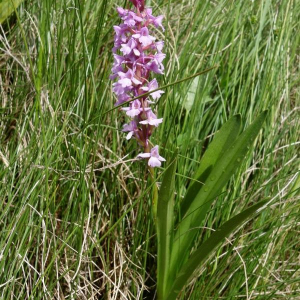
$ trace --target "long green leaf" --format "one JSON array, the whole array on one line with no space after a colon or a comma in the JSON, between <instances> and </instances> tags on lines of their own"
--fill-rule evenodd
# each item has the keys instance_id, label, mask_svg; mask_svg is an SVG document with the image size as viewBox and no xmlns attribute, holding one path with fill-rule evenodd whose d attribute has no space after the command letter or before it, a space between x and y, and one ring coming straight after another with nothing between
<instances>
[{"instance_id":1,"label":"long green leaf","mask_svg":"<svg viewBox=\"0 0 300 300\"><path fill-rule=\"evenodd\" d=\"M171 257L170 269L170 273L172 276L168 279L172 281L177 272L188 257L195 237L198 231L199 230L194 230L201 225L205 216L213 201L221 192L223 188L240 165L261 128L268 112L265 111L241 134L227 151L218 159L209 176L205 182L205 186L200 190L192 202L186 214L179 225L175 235Z\"/></svg>"},{"instance_id":2,"label":"long green leaf","mask_svg":"<svg viewBox=\"0 0 300 300\"><path fill-rule=\"evenodd\" d=\"M0 24L4 22L15 10L23 1L24 0L2 0L0 3Z\"/></svg>"},{"instance_id":3,"label":"long green leaf","mask_svg":"<svg viewBox=\"0 0 300 300\"><path fill-rule=\"evenodd\" d=\"M208 147L203 156L200 162L199 168L198 168L193 177L196 181L191 184L182 202L181 207L181 214L184 215L187 211L191 203L200 190L203 186L203 182L205 182L217 160L222 156L230 146L236 139L239 133L241 125L241 115L235 115L227 121L215 135L213 140Z\"/></svg>"},{"instance_id":4,"label":"long green leaf","mask_svg":"<svg viewBox=\"0 0 300 300\"><path fill-rule=\"evenodd\" d=\"M166 290L166 280L168 276L169 265L170 261L171 247L173 233L174 227L174 201L175 181L175 177L177 162L177 151L176 151L172 160L168 166L164 175L158 198L157 221L158 254L157 281L158 299L164 299Z\"/></svg>"},{"instance_id":5,"label":"long green leaf","mask_svg":"<svg viewBox=\"0 0 300 300\"><path fill-rule=\"evenodd\" d=\"M188 282L192 278L194 271L200 268L202 264L208 257L216 248L219 244L235 230L248 218L256 212L260 208L266 204L269 200L264 200L247 209L226 222L216 231L194 252L180 271L177 276L171 288L166 300L174 300L177 296L181 290Z\"/></svg>"}]
</instances>

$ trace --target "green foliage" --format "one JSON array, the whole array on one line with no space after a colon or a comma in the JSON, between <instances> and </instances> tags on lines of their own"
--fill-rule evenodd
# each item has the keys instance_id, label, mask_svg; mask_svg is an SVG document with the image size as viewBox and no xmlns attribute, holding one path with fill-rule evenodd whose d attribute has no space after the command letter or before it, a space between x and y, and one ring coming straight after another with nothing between
<instances>
[{"instance_id":1,"label":"green foliage","mask_svg":"<svg viewBox=\"0 0 300 300\"><path fill-rule=\"evenodd\" d=\"M171 282L177 272L181 267L189 254L193 241L198 231L192 229L201 226L206 214L215 198L221 193L223 188L237 169L243 162L255 138L258 134L266 117L266 112L264 112L229 146L227 144L227 150L223 155L219 156L219 154L223 150L219 150L214 153L210 153L213 157L211 160L215 161L211 171L204 180L204 187L200 189L194 198L189 199L190 203L188 210L180 222L175 235L171 259L170 271L172 275L170 278ZM215 142L223 147L222 136L217 137L220 142ZM217 158L214 158L215 153Z\"/></svg>"},{"instance_id":2,"label":"green foliage","mask_svg":"<svg viewBox=\"0 0 300 300\"><path fill-rule=\"evenodd\" d=\"M165 175L162 183L162 187L158 202L161 216L157 226L158 236L158 281L159 299L175 299L180 291L192 275L194 270L200 267L202 262L215 248L224 239L252 214L266 202L263 202L243 212L227 222L202 245L196 251L190 258L189 257L198 228L202 225L204 218L213 201L221 192L225 185L241 165L260 130L267 115L267 111L265 111L238 137L240 125L240 116L235 116L227 122L216 136L200 162L200 166L196 172L195 178L204 180L204 187L189 193L189 205L187 210L177 227L173 242L172 236L174 231L173 221L174 211L173 197L176 165L172 162ZM162 291L159 290L162 285ZM207 172L208 169L212 171Z\"/></svg>"},{"instance_id":3,"label":"green foliage","mask_svg":"<svg viewBox=\"0 0 300 300\"><path fill-rule=\"evenodd\" d=\"M231 219L225 223L218 229L214 232L211 235L204 243L200 245L196 251L190 257L185 265L181 268L172 285L169 291L169 293L165 299L171 300L176 298L181 290L188 282L193 277L193 273L202 266L203 261L214 251L216 247L248 218L253 214L260 208L268 202L266 200L258 203L252 206L246 210Z\"/></svg>"},{"instance_id":4,"label":"green foliage","mask_svg":"<svg viewBox=\"0 0 300 300\"><path fill-rule=\"evenodd\" d=\"M212 168L216 163L219 158L225 153L228 148L232 146L236 139L239 133L241 124L241 119L240 114L232 117L229 121L224 124L218 133L216 133L215 137L208 147L203 156L200 162L200 166L196 171L194 177L195 181L191 185L188 190L182 202L181 207L181 214L185 215L189 207L191 202L195 197L198 193L200 189L204 186L204 182L208 177L211 172Z\"/></svg>"},{"instance_id":5,"label":"green foliage","mask_svg":"<svg viewBox=\"0 0 300 300\"><path fill-rule=\"evenodd\" d=\"M151 213L151 189L148 185L144 163L133 161L139 152L134 141L127 142L121 130L125 115L114 109L115 100L111 91L110 70L112 65L113 25L120 24L115 5L124 5L130 1L44 0L40 1L24 1L17 9L17 17L3 23L0 31L0 299L35 299L153 299L156 289L156 235ZM299 111L299 31L300 2L294 0L280 1L242 1L157 0L146 2L154 7L154 14L166 14L164 24L166 31L157 34L165 40L165 74L157 78L161 86L176 82L214 66L219 66L199 77L198 83L191 87L191 80L167 87L163 96L157 104L157 115L165 119L153 137L153 142L161 145L161 155L168 160L158 172L157 182L172 159L172 149L179 147L175 186L175 208L181 217L183 199L191 182L196 182L193 175L214 134L238 112L243 120L242 129L247 128L260 113L269 108L265 124L236 174L232 177L206 215L206 228L217 228L245 209L265 198L273 199L269 207L230 238L231 245L225 243L201 270L201 275L182 290L177 300L222 299L293 300L299 297L299 250L297 234L299 219ZM198 234L194 242L195 249L210 236L211 231L207 229Z\"/></svg>"},{"instance_id":6,"label":"green foliage","mask_svg":"<svg viewBox=\"0 0 300 300\"><path fill-rule=\"evenodd\" d=\"M4 22L15 10L23 1L24 0L1 0L0 3L0 24Z\"/></svg>"},{"instance_id":7,"label":"green foliage","mask_svg":"<svg viewBox=\"0 0 300 300\"><path fill-rule=\"evenodd\" d=\"M158 299L164 299L167 292L167 282L169 275L169 268L172 245L173 241L174 221L174 204L175 182L175 178L177 163L177 157L178 153L176 151L165 172L161 186L160 191L158 198L157 217L157 254L158 258L157 269L157 285Z\"/></svg>"}]
</instances>

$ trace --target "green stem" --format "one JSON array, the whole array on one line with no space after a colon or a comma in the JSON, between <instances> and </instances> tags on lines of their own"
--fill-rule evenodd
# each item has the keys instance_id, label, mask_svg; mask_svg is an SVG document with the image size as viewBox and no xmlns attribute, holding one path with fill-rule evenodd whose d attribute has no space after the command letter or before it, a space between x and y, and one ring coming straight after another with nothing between
<instances>
[{"instance_id":1,"label":"green stem","mask_svg":"<svg viewBox=\"0 0 300 300\"><path fill-rule=\"evenodd\" d=\"M156 224L157 216L157 209L158 195L158 191L156 183L155 176L154 168L150 167L149 168L149 169L151 180L153 186L152 191L152 203L153 217Z\"/></svg>"},{"instance_id":2,"label":"green stem","mask_svg":"<svg viewBox=\"0 0 300 300\"><path fill-rule=\"evenodd\" d=\"M158 195L158 191L155 178L155 173L154 168L153 168L149 166L149 170L152 186L152 205L153 217L156 224L157 216L157 207ZM145 146L145 153L150 153L150 146L148 142Z\"/></svg>"}]
</instances>

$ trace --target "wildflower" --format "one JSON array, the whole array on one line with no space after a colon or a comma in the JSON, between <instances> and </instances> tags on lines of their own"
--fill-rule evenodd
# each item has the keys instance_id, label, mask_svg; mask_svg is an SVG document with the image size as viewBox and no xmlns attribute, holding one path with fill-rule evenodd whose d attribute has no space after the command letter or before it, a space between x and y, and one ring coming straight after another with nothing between
<instances>
[{"instance_id":1,"label":"wildflower","mask_svg":"<svg viewBox=\"0 0 300 300\"><path fill-rule=\"evenodd\" d=\"M158 119L157 116L150 110L146 112L147 119L139 122L140 124L144 124L144 125L148 124L152 126L158 127L159 124L162 123L163 119L164 118Z\"/></svg>"},{"instance_id":2,"label":"wildflower","mask_svg":"<svg viewBox=\"0 0 300 300\"><path fill-rule=\"evenodd\" d=\"M150 153L142 153L138 155L138 157L143 158L149 158L148 165L151 167L157 167L161 166L161 162L164 161L165 161L165 159L159 155L158 149L158 145L157 145L151 149Z\"/></svg>"},{"instance_id":3,"label":"wildflower","mask_svg":"<svg viewBox=\"0 0 300 300\"><path fill-rule=\"evenodd\" d=\"M162 161L166 161L158 153L158 145L149 150L149 139L152 134L154 127L158 127L162 122L163 118L158 118L151 108L152 101L150 99L156 100L160 98L164 92L159 89L157 80L154 78L150 78L151 73L163 74L164 70L163 61L166 55L162 51L165 42L157 40L149 25L153 25L154 27L164 29L162 24L163 16L152 16L152 8L145 8L145 0L129 0L135 7L135 11L118 7L117 11L123 23L114 27L115 34L113 51L114 61L112 66L110 79L115 81L113 84L113 91L117 98L116 106L129 101L129 106L121 108L131 120L128 124L123 125L122 131L127 133L126 139L128 140L135 137L138 142L144 149L145 153L138 156L141 158L148 158L148 166L153 167L160 166ZM150 96L140 96L148 92ZM139 98L130 102L130 99L139 97Z\"/></svg>"},{"instance_id":4,"label":"wildflower","mask_svg":"<svg viewBox=\"0 0 300 300\"><path fill-rule=\"evenodd\" d=\"M154 37L150 35L149 36L149 32L147 27L143 27L140 31L139 33L133 35L134 38L139 40L140 43L145 47L149 46L150 45L155 41L155 37Z\"/></svg>"},{"instance_id":5,"label":"wildflower","mask_svg":"<svg viewBox=\"0 0 300 300\"><path fill-rule=\"evenodd\" d=\"M148 86L145 86L141 88L144 91L149 92L150 90L150 92L154 90L158 89L158 84L156 79L153 79L153 80L149 82ZM164 92L165 91L159 90L156 91L151 93L150 96L154 99L159 99Z\"/></svg>"},{"instance_id":6,"label":"wildflower","mask_svg":"<svg viewBox=\"0 0 300 300\"><path fill-rule=\"evenodd\" d=\"M130 105L130 107L126 107L121 109L127 112L126 113L126 114L131 117L134 117L140 115L143 111L144 110L142 106L141 107L141 102L138 100L134 100Z\"/></svg>"},{"instance_id":7,"label":"wildflower","mask_svg":"<svg viewBox=\"0 0 300 300\"><path fill-rule=\"evenodd\" d=\"M126 137L127 140L131 139L131 138L136 131L138 130L136 122L134 120L132 121L128 124L124 124L123 126L123 130L121 131L125 132L129 132Z\"/></svg>"}]
</instances>

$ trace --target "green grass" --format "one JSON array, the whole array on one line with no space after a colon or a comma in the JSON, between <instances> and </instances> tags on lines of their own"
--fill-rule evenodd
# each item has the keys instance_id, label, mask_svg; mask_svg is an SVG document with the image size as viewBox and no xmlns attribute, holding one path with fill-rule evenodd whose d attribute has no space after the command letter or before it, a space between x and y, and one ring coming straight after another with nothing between
<instances>
[{"instance_id":1,"label":"green grass","mask_svg":"<svg viewBox=\"0 0 300 300\"><path fill-rule=\"evenodd\" d=\"M116 110L103 114L113 107L115 100L111 91L110 70L112 62L113 31L112 25L120 23L115 9L117 4L123 6L127 1L44 0L40 1L25 1L18 9L18 14L5 21L0 28L0 228L0 299L154 299L156 270L156 236L151 211L151 188L144 163L133 161L139 152L135 141L127 142L121 130L125 115ZM229 117L237 113L242 114L245 129L261 111L269 109L268 118L250 154L246 158L242 167L212 207L199 240L208 238L211 231L248 206L264 198L273 199L270 207L232 236L225 243L199 272L198 280L193 281L182 293L180 299L300 299L299 230L299 143L300 124L299 119L300 95L299 80L300 2L295 0L277 1L206 1L190 0L176 1L149 1L156 14L165 14L166 33L156 33L165 40L166 73L157 80L163 85L185 78L213 66L219 66L204 75L168 88L158 104L158 115L165 120L152 138L153 143L158 143L165 158L170 161L175 146L180 147L176 183L176 203L178 207L200 158L214 134Z\"/></svg>"}]
</instances>

